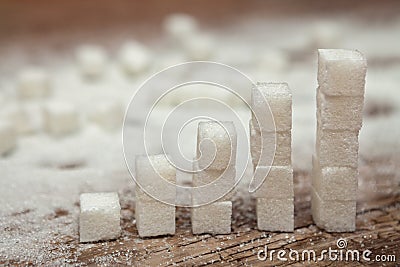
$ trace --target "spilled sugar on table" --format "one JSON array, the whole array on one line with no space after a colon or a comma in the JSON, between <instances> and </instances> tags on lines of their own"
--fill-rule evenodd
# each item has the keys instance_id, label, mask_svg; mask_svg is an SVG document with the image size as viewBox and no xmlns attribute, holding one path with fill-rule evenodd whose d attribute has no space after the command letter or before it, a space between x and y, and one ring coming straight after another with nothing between
<instances>
[{"instance_id":1,"label":"spilled sugar on table","mask_svg":"<svg viewBox=\"0 0 400 267\"><path fill-rule=\"evenodd\" d=\"M357 206L357 231L349 233L329 233L316 227L313 223L310 208L310 180L309 173L295 171L295 231L291 233L262 232L256 229L255 201L243 192L238 192L233 201L233 210L232 233L228 235L195 235L191 234L190 215L190 208L177 208L176 235L154 238L139 238L135 225L132 221L134 217L134 201L130 191L125 192L126 197L122 198L122 222L123 234L118 240L88 244L79 244L78 240L66 237L65 241L71 248L68 255L59 259L66 263L79 264L116 264L144 266L172 266L176 265L185 266L198 266L214 264L222 266L231 265L243 265L268 266L300 264L325 266L332 265L343 266L346 255L340 261L340 256L329 258L327 253L324 260L319 259L322 251L330 248L339 252L342 248L344 254L349 250L360 252L359 261L350 259L350 255L345 263L350 266L367 265L383 265L376 260L380 259L386 259L385 266L394 266L399 263L400 239L400 201L399 186L395 176L387 178L388 184L371 186L370 181L380 179L374 169L385 164L376 162L360 166L359 190ZM299 261L289 259L290 251L297 251L299 255ZM278 250L284 250L287 261L277 259ZM308 253L309 249L316 252L316 261ZM362 253L367 250L371 251L367 258L363 258ZM345 242L345 247L339 247L338 242ZM54 250L59 249L55 245ZM290 255L295 258L296 254Z\"/></svg>"}]
</instances>

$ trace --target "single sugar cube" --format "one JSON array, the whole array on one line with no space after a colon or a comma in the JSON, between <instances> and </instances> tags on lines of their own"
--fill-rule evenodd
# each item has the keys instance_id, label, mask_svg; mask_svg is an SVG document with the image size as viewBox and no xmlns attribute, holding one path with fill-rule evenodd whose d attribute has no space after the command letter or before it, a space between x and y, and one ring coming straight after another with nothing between
<instances>
[{"instance_id":1,"label":"single sugar cube","mask_svg":"<svg viewBox=\"0 0 400 267\"><path fill-rule=\"evenodd\" d=\"M126 74L131 75L135 75L144 71L148 69L150 65L151 61L151 56L149 50L143 45L135 41L130 41L132 42L125 43L122 47L119 53L118 57L119 63Z\"/></svg>"},{"instance_id":2,"label":"single sugar cube","mask_svg":"<svg viewBox=\"0 0 400 267\"><path fill-rule=\"evenodd\" d=\"M342 167L321 167L317 158L313 156L312 186L321 198L321 199L325 201L332 200L357 200L358 176L358 171L356 168Z\"/></svg>"},{"instance_id":3,"label":"single sugar cube","mask_svg":"<svg viewBox=\"0 0 400 267\"><path fill-rule=\"evenodd\" d=\"M362 123L362 113L364 100L364 96L354 96L350 97L344 96L330 96L324 94L318 90L317 95L317 121L318 125L321 129L334 130L352 130L356 131L361 129Z\"/></svg>"},{"instance_id":4,"label":"single sugar cube","mask_svg":"<svg viewBox=\"0 0 400 267\"><path fill-rule=\"evenodd\" d=\"M365 79L367 68L367 62L363 54L356 50L334 49L318 49L318 82L320 91L328 95L355 96L364 96Z\"/></svg>"},{"instance_id":5,"label":"single sugar cube","mask_svg":"<svg viewBox=\"0 0 400 267\"><path fill-rule=\"evenodd\" d=\"M256 181L261 181L262 177L256 177L259 175L264 175L269 170L268 174L261 185L253 194L254 197L261 198L282 199L286 199L293 198L294 196L293 174L293 170L291 166L273 166L269 167L256 167L254 173Z\"/></svg>"},{"instance_id":6,"label":"single sugar cube","mask_svg":"<svg viewBox=\"0 0 400 267\"><path fill-rule=\"evenodd\" d=\"M232 207L232 202L228 201L224 201L220 202L215 202L210 204L192 208L191 218L192 226L192 230L193 234L201 234L205 233L214 234L227 234L231 233Z\"/></svg>"},{"instance_id":7,"label":"single sugar cube","mask_svg":"<svg viewBox=\"0 0 400 267\"><path fill-rule=\"evenodd\" d=\"M0 156L7 154L9 152L16 147L17 141L17 135L16 131L14 127L11 123L5 121L1 121L3 122L0 122Z\"/></svg>"},{"instance_id":8,"label":"single sugar cube","mask_svg":"<svg viewBox=\"0 0 400 267\"><path fill-rule=\"evenodd\" d=\"M18 94L20 98L24 99L33 98L38 98L47 96L50 92L50 79L47 72L43 68L31 66L21 71L18 76L17 87Z\"/></svg>"},{"instance_id":9,"label":"single sugar cube","mask_svg":"<svg viewBox=\"0 0 400 267\"><path fill-rule=\"evenodd\" d=\"M84 78L92 79L99 78L105 72L107 60L107 54L105 50L101 47L96 45L83 45L77 49L76 55L77 59L77 63L81 73Z\"/></svg>"},{"instance_id":10,"label":"single sugar cube","mask_svg":"<svg viewBox=\"0 0 400 267\"><path fill-rule=\"evenodd\" d=\"M198 124L197 147L197 154L199 167L202 169L207 168L207 169L222 170L226 169L230 165L235 165L236 163L237 137L236 130L233 122L218 122L211 121L207 122L201 122Z\"/></svg>"},{"instance_id":11,"label":"single sugar cube","mask_svg":"<svg viewBox=\"0 0 400 267\"><path fill-rule=\"evenodd\" d=\"M88 116L91 121L95 123L102 128L106 130L110 131L122 128L124 113L124 111L121 103L117 102L110 102L108 101L106 102L95 103L90 111Z\"/></svg>"},{"instance_id":12,"label":"single sugar cube","mask_svg":"<svg viewBox=\"0 0 400 267\"><path fill-rule=\"evenodd\" d=\"M148 237L166 235L171 235L175 234L175 206L159 202L160 201L135 201L135 213L136 225L138 230L139 236L144 237Z\"/></svg>"},{"instance_id":13,"label":"single sugar cube","mask_svg":"<svg viewBox=\"0 0 400 267\"><path fill-rule=\"evenodd\" d=\"M329 232L351 232L355 231L356 225L356 200L323 200L313 189L312 191L311 208L313 220L317 226Z\"/></svg>"},{"instance_id":14,"label":"single sugar cube","mask_svg":"<svg viewBox=\"0 0 400 267\"><path fill-rule=\"evenodd\" d=\"M358 168L358 150L359 146L358 137L358 131L338 131L324 130L317 128L316 145L316 155L319 159L320 165L324 167L326 166L347 167Z\"/></svg>"},{"instance_id":15,"label":"single sugar cube","mask_svg":"<svg viewBox=\"0 0 400 267\"><path fill-rule=\"evenodd\" d=\"M193 174L192 185L198 188L192 192L192 205L198 205L212 202L216 200L220 201L224 201L231 200L235 192L236 168L231 165L227 169L223 170L215 170L205 169Z\"/></svg>"},{"instance_id":16,"label":"single sugar cube","mask_svg":"<svg viewBox=\"0 0 400 267\"><path fill-rule=\"evenodd\" d=\"M175 203L176 195L176 171L175 167L171 165L166 155L160 154L161 155L141 156L136 157L136 173L135 178L137 183L136 187L137 199L141 197L141 192L139 189L143 190L148 193L151 197L155 198L154 201L157 200L168 203ZM146 200L148 197L142 195Z\"/></svg>"},{"instance_id":17,"label":"single sugar cube","mask_svg":"<svg viewBox=\"0 0 400 267\"><path fill-rule=\"evenodd\" d=\"M257 83L252 89L251 97L252 119L254 127L259 131L265 132L278 131L290 131L292 128L292 95L287 83ZM272 117L270 116L272 112Z\"/></svg>"},{"instance_id":18,"label":"single sugar cube","mask_svg":"<svg viewBox=\"0 0 400 267\"><path fill-rule=\"evenodd\" d=\"M55 136L60 136L75 132L79 129L80 125L79 116L77 111L73 105L68 103L60 102L53 102L45 105L44 108L44 119L45 129L51 134Z\"/></svg>"},{"instance_id":19,"label":"single sugar cube","mask_svg":"<svg viewBox=\"0 0 400 267\"><path fill-rule=\"evenodd\" d=\"M110 193L85 193L80 195L80 211L79 224L80 242L90 242L102 240L109 240L119 238L121 230L120 223L120 206L118 194L115 192Z\"/></svg>"},{"instance_id":20,"label":"single sugar cube","mask_svg":"<svg viewBox=\"0 0 400 267\"><path fill-rule=\"evenodd\" d=\"M272 166L284 166L291 165L291 132L278 132L274 134L272 133L262 133L263 136L258 138L263 140L262 143L263 149L273 151L274 145L275 142L275 152L273 159ZM264 162L268 163L268 160L261 159L261 153L260 146L251 146L252 150L253 160L254 166L259 165L259 163ZM270 158L270 155L266 155L266 158ZM254 144L261 143L256 141ZM273 137L275 137L275 141L274 141ZM271 148L271 150L268 149Z\"/></svg>"},{"instance_id":21,"label":"single sugar cube","mask_svg":"<svg viewBox=\"0 0 400 267\"><path fill-rule=\"evenodd\" d=\"M168 36L173 39L177 41L181 42L188 38L194 33L198 31L198 26L197 22L195 18L189 15L181 13L177 13L171 15L166 18L163 24L164 29Z\"/></svg>"},{"instance_id":22,"label":"single sugar cube","mask_svg":"<svg viewBox=\"0 0 400 267\"><path fill-rule=\"evenodd\" d=\"M259 230L267 231L294 232L294 199L292 198L283 199L265 198L257 198L256 208L257 218L257 225Z\"/></svg>"},{"instance_id":23,"label":"single sugar cube","mask_svg":"<svg viewBox=\"0 0 400 267\"><path fill-rule=\"evenodd\" d=\"M291 131L281 132L261 132L256 129L253 125L251 119L249 124L250 138L250 148L253 164L254 167L260 164L264 166L287 166L291 165ZM263 156L261 154L263 148ZM275 150L275 154L271 153Z\"/></svg>"},{"instance_id":24,"label":"single sugar cube","mask_svg":"<svg viewBox=\"0 0 400 267\"><path fill-rule=\"evenodd\" d=\"M184 40L184 48L189 59L192 60L205 60L209 59L212 55L214 50L214 41L212 37L208 35L204 34L195 33L190 36Z\"/></svg>"},{"instance_id":25,"label":"single sugar cube","mask_svg":"<svg viewBox=\"0 0 400 267\"><path fill-rule=\"evenodd\" d=\"M33 132L35 127L34 126L30 116L24 106L17 103L13 103L9 105L8 105L1 111L1 115L0 119L4 119L9 121L13 124L15 129L18 134L28 134Z\"/></svg>"}]
</instances>

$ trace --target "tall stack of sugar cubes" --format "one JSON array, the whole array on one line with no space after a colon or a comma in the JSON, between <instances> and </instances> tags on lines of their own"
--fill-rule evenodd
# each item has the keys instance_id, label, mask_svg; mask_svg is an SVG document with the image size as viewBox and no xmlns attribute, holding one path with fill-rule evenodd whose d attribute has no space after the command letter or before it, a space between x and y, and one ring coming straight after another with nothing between
<instances>
[{"instance_id":1,"label":"tall stack of sugar cubes","mask_svg":"<svg viewBox=\"0 0 400 267\"><path fill-rule=\"evenodd\" d=\"M257 198L256 206L257 220L257 225L259 230L291 232L294 230L294 202L293 171L291 159L291 140L292 118L292 97L290 89L286 83L257 83L252 89L251 99L252 117L249 124L251 154L253 163L254 177L257 181L264 180L256 191L252 194ZM262 119L272 113L274 123L270 121L263 124ZM275 148L275 156L271 155L270 160L268 157ZM262 175L264 177L256 177Z\"/></svg>"},{"instance_id":2,"label":"tall stack of sugar cubes","mask_svg":"<svg viewBox=\"0 0 400 267\"><path fill-rule=\"evenodd\" d=\"M319 227L331 232L346 232L355 230L356 204L358 181L358 137L362 124L362 112L364 100L365 80L367 65L365 57L359 51L336 49L320 49L318 53L318 76L317 103L317 129L315 153L313 157L312 184L312 213L314 221Z\"/></svg>"}]
</instances>

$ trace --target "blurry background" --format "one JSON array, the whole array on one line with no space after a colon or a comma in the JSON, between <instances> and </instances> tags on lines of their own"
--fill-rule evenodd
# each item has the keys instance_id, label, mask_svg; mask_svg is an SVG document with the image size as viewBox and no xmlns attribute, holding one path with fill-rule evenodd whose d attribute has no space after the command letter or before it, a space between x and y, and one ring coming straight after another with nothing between
<instances>
[{"instance_id":1,"label":"blurry background","mask_svg":"<svg viewBox=\"0 0 400 267\"><path fill-rule=\"evenodd\" d=\"M18 133L12 141L3 138L4 153L0 159L1 228L13 230L17 224L21 231L6 231L0 246L0 255L17 258L24 253L23 246L32 255L40 255L44 250L40 245L34 249L29 245L32 240L46 239L48 232L77 237L76 220L77 208L75 204L81 192L127 190L134 185L127 172L122 152L121 127L123 114L135 90L152 74L174 64L195 60L210 60L230 65L245 73L254 81L288 82L293 94L293 163L296 173L309 172L315 137L315 99L317 83L317 48L344 48L361 50L368 58L368 66L364 115L364 125L360 133L360 182L361 198L399 193L400 130L400 1L294 1L177 1L46 1L4 1L0 2L0 118ZM244 105L225 92L199 86L193 90L182 91L165 98L155 111L155 117L164 115L184 100L200 95L218 98L232 106L246 122L251 113ZM39 230L34 227L42 222L42 216L60 208L72 214L63 218L69 222L68 226L47 222ZM182 136L187 155L194 154L196 128L194 123ZM56 115L52 127L48 113L65 115L70 118L60 123ZM142 123L133 121L126 124L133 131L141 131ZM153 151L162 151L155 131ZM28 210L24 219L9 215ZM27 95L26 90L35 90L36 95ZM242 88L244 93L249 93L250 88ZM156 89L148 94L158 94Z\"/></svg>"},{"instance_id":2,"label":"blurry background","mask_svg":"<svg viewBox=\"0 0 400 267\"><path fill-rule=\"evenodd\" d=\"M111 4L107 1L73 1L54 3L50 1L2 1L0 11L1 99L14 99L19 76L27 66L41 67L46 71L51 81L51 93L57 99L73 102L80 112L99 108L92 103L120 102L123 110L139 85L152 74L174 64L194 60L208 60L220 62L237 68L255 81L281 81L288 82L293 92L293 129L294 163L296 167L303 169L310 167L309 156L313 148L317 48L341 48L358 49L367 56L369 68L367 78L365 126L361 133L361 152L364 157L369 157L371 153L398 151L400 145L391 143L387 134L397 137L399 130L393 128L397 121L390 121L388 117L395 119L399 104L397 93L400 65L400 4L395 1L323 1L255 1L243 2L222 0L215 3L211 1L169 1L165 3L156 1L116 1ZM178 94L164 103L174 106L191 96ZM88 80L82 77L93 71L95 78ZM206 94L212 94L211 89L206 92L199 90ZM379 131L383 127L388 127L387 131ZM368 116L373 117L370 122Z\"/></svg>"}]
</instances>

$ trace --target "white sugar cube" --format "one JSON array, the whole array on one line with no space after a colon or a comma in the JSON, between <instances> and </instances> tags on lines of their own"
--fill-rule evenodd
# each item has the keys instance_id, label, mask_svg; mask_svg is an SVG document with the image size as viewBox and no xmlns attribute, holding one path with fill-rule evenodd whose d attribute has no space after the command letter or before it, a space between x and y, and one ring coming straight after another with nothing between
<instances>
[{"instance_id":1,"label":"white sugar cube","mask_svg":"<svg viewBox=\"0 0 400 267\"><path fill-rule=\"evenodd\" d=\"M124 111L121 103L117 102L103 102L99 103L95 103L89 113L89 119L101 127L106 130L113 130L122 128L124 113Z\"/></svg>"},{"instance_id":2,"label":"white sugar cube","mask_svg":"<svg viewBox=\"0 0 400 267\"><path fill-rule=\"evenodd\" d=\"M56 102L52 102L44 106L44 119L45 129L51 134L55 136L59 136L71 133L77 131L80 126L79 116L77 111L75 107L71 104L67 103Z\"/></svg>"},{"instance_id":3,"label":"white sugar cube","mask_svg":"<svg viewBox=\"0 0 400 267\"><path fill-rule=\"evenodd\" d=\"M186 39L184 41L184 48L189 59L192 60L205 60L209 59L212 55L214 50L214 42L211 36L205 34L201 34L197 33L193 34Z\"/></svg>"},{"instance_id":4,"label":"white sugar cube","mask_svg":"<svg viewBox=\"0 0 400 267\"><path fill-rule=\"evenodd\" d=\"M94 45L83 45L77 49L76 55L77 59L77 63L81 73L85 78L89 78L91 79L100 77L104 73L106 68L107 58L107 53L102 47Z\"/></svg>"},{"instance_id":5,"label":"white sugar cube","mask_svg":"<svg viewBox=\"0 0 400 267\"><path fill-rule=\"evenodd\" d=\"M293 170L291 166L271 166L268 174L261 185L253 194L254 197L262 198L281 199L286 199L293 198L294 196L293 174ZM256 167L254 173L256 181L261 181L263 177L256 177L259 175L264 175L267 171L269 167Z\"/></svg>"},{"instance_id":6,"label":"white sugar cube","mask_svg":"<svg viewBox=\"0 0 400 267\"><path fill-rule=\"evenodd\" d=\"M151 198L138 189L141 188L152 197L163 202L170 203L175 203L176 195L176 171L175 167L171 165L168 159L165 155L161 154L162 155L142 156L136 157L136 173L135 177L137 184L136 197L143 200Z\"/></svg>"},{"instance_id":7,"label":"white sugar cube","mask_svg":"<svg viewBox=\"0 0 400 267\"><path fill-rule=\"evenodd\" d=\"M324 167L327 166L348 167L357 168L358 164L358 150L359 146L358 139L358 131L340 131L322 130L317 127L316 146L316 155L319 159L320 165Z\"/></svg>"},{"instance_id":8,"label":"white sugar cube","mask_svg":"<svg viewBox=\"0 0 400 267\"><path fill-rule=\"evenodd\" d=\"M217 122L211 121L209 122L201 122L198 124L197 147L197 154L199 167L202 169L207 168L209 169L222 170L226 169L230 165L236 165L237 136L233 122Z\"/></svg>"},{"instance_id":9,"label":"white sugar cube","mask_svg":"<svg viewBox=\"0 0 400 267\"><path fill-rule=\"evenodd\" d=\"M197 205L211 202L216 200L221 201L225 201L231 199L235 192L235 186L236 170L235 166L230 166L224 170L212 170L206 169L193 174L192 186L198 187L196 191L193 191L192 200L192 205Z\"/></svg>"},{"instance_id":10,"label":"white sugar cube","mask_svg":"<svg viewBox=\"0 0 400 267\"><path fill-rule=\"evenodd\" d=\"M251 99L252 117L253 124L256 129L263 132L280 131L290 131L292 128L292 95L287 83L257 83L252 89ZM273 117L274 125L271 119ZM270 115L272 112L272 117Z\"/></svg>"},{"instance_id":11,"label":"white sugar cube","mask_svg":"<svg viewBox=\"0 0 400 267\"><path fill-rule=\"evenodd\" d=\"M318 124L321 129L336 130L360 130L362 125L362 113L364 100L364 96L354 96L350 97L342 96L332 96L326 95L318 90L317 95L317 118Z\"/></svg>"},{"instance_id":12,"label":"white sugar cube","mask_svg":"<svg viewBox=\"0 0 400 267\"><path fill-rule=\"evenodd\" d=\"M198 26L197 22L194 17L191 16L186 14L181 14L177 13L171 15L166 18L163 24L164 29L169 36L170 37L174 39L179 41L183 41L198 30Z\"/></svg>"},{"instance_id":13,"label":"white sugar cube","mask_svg":"<svg viewBox=\"0 0 400 267\"><path fill-rule=\"evenodd\" d=\"M9 121L9 122L13 124L15 129L18 134L28 134L33 132L35 127L34 126L30 116L29 117L28 111L23 107L25 106L21 105L13 103L14 104L8 105L1 111L1 115L0 119L4 119Z\"/></svg>"},{"instance_id":14,"label":"white sugar cube","mask_svg":"<svg viewBox=\"0 0 400 267\"><path fill-rule=\"evenodd\" d=\"M175 234L175 206L166 204L156 201L152 201L148 202L144 201L135 201L135 213L136 225L138 230L139 236L143 237L147 237L165 235L171 235Z\"/></svg>"},{"instance_id":15,"label":"white sugar cube","mask_svg":"<svg viewBox=\"0 0 400 267\"><path fill-rule=\"evenodd\" d=\"M316 225L321 228L329 232L350 232L355 231L356 213L356 201L354 200L343 201L339 200L322 200L318 194L312 189L312 194L311 207L313 219Z\"/></svg>"},{"instance_id":16,"label":"white sugar cube","mask_svg":"<svg viewBox=\"0 0 400 267\"><path fill-rule=\"evenodd\" d=\"M314 189L318 194L323 201L332 200L357 200L358 175L358 171L356 168L340 167L321 167L317 158L313 157L312 185Z\"/></svg>"},{"instance_id":17,"label":"white sugar cube","mask_svg":"<svg viewBox=\"0 0 400 267\"><path fill-rule=\"evenodd\" d=\"M1 122L0 123L0 156L6 154L16 147L17 140L17 134L15 129L13 125L10 123L3 121Z\"/></svg>"},{"instance_id":18,"label":"white sugar cube","mask_svg":"<svg viewBox=\"0 0 400 267\"><path fill-rule=\"evenodd\" d=\"M268 231L294 232L294 198L282 199L257 198L256 208L257 218L257 225L259 230Z\"/></svg>"},{"instance_id":19,"label":"white sugar cube","mask_svg":"<svg viewBox=\"0 0 400 267\"><path fill-rule=\"evenodd\" d=\"M367 63L365 58L360 52L355 50L333 49L318 49L318 82L320 91L328 95L357 96L364 96L365 79L367 67Z\"/></svg>"},{"instance_id":20,"label":"white sugar cube","mask_svg":"<svg viewBox=\"0 0 400 267\"><path fill-rule=\"evenodd\" d=\"M291 165L291 131L281 132L261 132L256 129L253 125L251 119L249 123L250 139L250 149L254 167L261 163L265 166L287 166ZM261 149L264 149L263 158L261 158ZM275 154L273 155L272 153L275 149Z\"/></svg>"},{"instance_id":21,"label":"white sugar cube","mask_svg":"<svg viewBox=\"0 0 400 267\"><path fill-rule=\"evenodd\" d=\"M151 62L151 58L149 50L143 45L135 41L131 41L123 45L119 53L118 58L120 64L125 73L129 75L134 75L144 71L149 68Z\"/></svg>"},{"instance_id":22,"label":"white sugar cube","mask_svg":"<svg viewBox=\"0 0 400 267\"><path fill-rule=\"evenodd\" d=\"M90 242L102 240L109 240L119 238L121 230L120 223L120 207L119 198L117 193L85 193L80 195L80 211L79 224L80 242Z\"/></svg>"},{"instance_id":23,"label":"white sugar cube","mask_svg":"<svg viewBox=\"0 0 400 267\"><path fill-rule=\"evenodd\" d=\"M205 233L216 234L227 234L231 233L232 207L232 202L228 201L224 201L222 202L214 202L214 203L198 207L192 208L191 218L192 226L192 230L193 234L201 234Z\"/></svg>"},{"instance_id":24,"label":"white sugar cube","mask_svg":"<svg viewBox=\"0 0 400 267\"><path fill-rule=\"evenodd\" d=\"M47 73L44 69L37 67L28 67L19 73L17 84L17 88L18 94L20 98L36 98L43 97L49 95L50 91L50 81L49 77Z\"/></svg>"}]
</instances>

